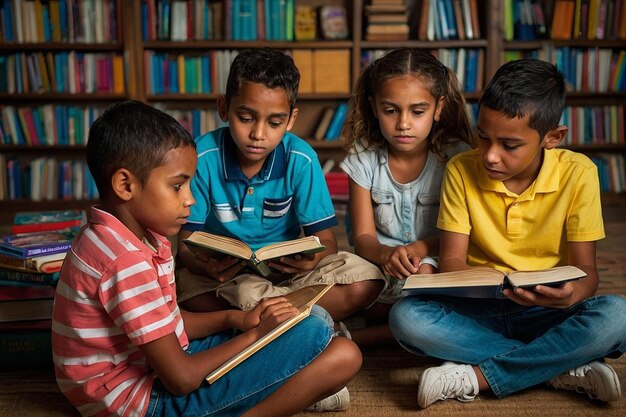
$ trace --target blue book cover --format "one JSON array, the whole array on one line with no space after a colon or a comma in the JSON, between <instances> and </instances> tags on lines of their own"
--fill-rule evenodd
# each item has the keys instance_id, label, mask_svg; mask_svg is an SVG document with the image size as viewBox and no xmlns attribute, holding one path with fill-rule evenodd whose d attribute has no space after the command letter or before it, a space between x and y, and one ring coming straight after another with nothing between
<instances>
[{"instance_id":1,"label":"blue book cover","mask_svg":"<svg viewBox=\"0 0 626 417\"><path fill-rule=\"evenodd\" d=\"M0 55L0 92L8 92L8 77L9 71L13 70L8 68L8 61L7 56L2 55L1 57Z\"/></svg>"},{"instance_id":2,"label":"blue book cover","mask_svg":"<svg viewBox=\"0 0 626 417\"><path fill-rule=\"evenodd\" d=\"M454 11L454 7L451 0L444 0L444 4L445 16L447 24L448 30L448 39L458 39L458 37L456 25L456 21Z\"/></svg>"},{"instance_id":3,"label":"blue book cover","mask_svg":"<svg viewBox=\"0 0 626 417\"><path fill-rule=\"evenodd\" d=\"M7 235L3 236L0 242L0 253L10 255L22 259L32 258L32 257L66 252L70 249L72 239L76 236L76 231L71 229L67 229L62 231L52 231L16 234Z\"/></svg>"},{"instance_id":4,"label":"blue book cover","mask_svg":"<svg viewBox=\"0 0 626 417\"><path fill-rule=\"evenodd\" d=\"M15 40L14 33L13 21L12 20L14 15L11 9L12 2L8 1L2 2L3 8L3 14L4 18L3 22L4 26L4 30L3 34L4 34L5 41L9 42L13 42Z\"/></svg>"},{"instance_id":5,"label":"blue book cover","mask_svg":"<svg viewBox=\"0 0 626 417\"><path fill-rule=\"evenodd\" d=\"M324 136L324 139L329 140L338 140L347 114L348 104L342 101L338 106L333 115L333 117Z\"/></svg>"},{"instance_id":6,"label":"blue book cover","mask_svg":"<svg viewBox=\"0 0 626 417\"><path fill-rule=\"evenodd\" d=\"M147 3L143 2L142 1L141 8L142 36L142 40L145 41L149 40L148 37L149 37L148 32L149 31L148 24L148 8Z\"/></svg>"},{"instance_id":7,"label":"blue book cover","mask_svg":"<svg viewBox=\"0 0 626 417\"><path fill-rule=\"evenodd\" d=\"M33 119L34 125L37 132L37 136L36 143L41 145L42 144L49 144L48 141L53 139L46 137L45 131L43 123L43 117L41 113L41 107L31 108Z\"/></svg>"},{"instance_id":8,"label":"blue book cover","mask_svg":"<svg viewBox=\"0 0 626 417\"><path fill-rule=\"evenodd\" d=\"M42 14L43 32L44 37L44 41L49 42L52 40L52 26L50 21L49 4L42 4L41 10Z\"/></svg>"},{"instance_id":9,"label":"blue book cover","mask_svg":"<svg viewBox=\"0 0 626 417\"><path fill-rule=\"evenodd\" d=\"M202 93L209 93L212 91L211 78L211 61L209 55L203 55L201 59L202 69L202 73L201 77L202 83Z\"/></svg>"},{"instance_id":10,"label":"blue book cover","mask_svg":"<svg viewBox=\"0 0 626 417\"><path fill-rule=\"evenodd\" d=\"M67 0L59 0L60 27L61 37L62 42L68 42L68 17Z\"/></svg>"}]
</instances>

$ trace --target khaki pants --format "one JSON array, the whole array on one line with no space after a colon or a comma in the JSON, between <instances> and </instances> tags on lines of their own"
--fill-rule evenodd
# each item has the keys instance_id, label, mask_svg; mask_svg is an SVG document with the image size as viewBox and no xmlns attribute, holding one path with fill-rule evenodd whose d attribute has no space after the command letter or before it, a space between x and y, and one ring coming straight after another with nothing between
<instances>
[{"instance_id":1,"label":"khaki pants","mask_svg":"<svg viewBox=\"0 0 626 417\"><path fill-rule=\"evenodd\" d=\"M327 256L321 260L315 269L307 273L293 276L277 284L256 274L244 273L225 283L220 283L208 277L194 274L184 268L176 272L177 301L182 302L194 297L208 292L215 291L217 295L225 299L232 305L246 311L252 309L260 301L265 298L281 296L303 287L324 283L349 284L361 281L379 279L385 280L384 276L378 267L356 255L345 251L340 251L339 253Z\"/></svg>"}]
</instances>

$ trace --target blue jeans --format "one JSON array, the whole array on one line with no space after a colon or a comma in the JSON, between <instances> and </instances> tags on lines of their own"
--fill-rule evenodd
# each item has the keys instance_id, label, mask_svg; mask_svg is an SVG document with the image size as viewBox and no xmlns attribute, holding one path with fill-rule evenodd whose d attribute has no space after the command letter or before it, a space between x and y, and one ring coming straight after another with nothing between
<instances>
[{"instance_id":1,"label":"blue jeans","mask_svg":"<svg viewBox=\"0 0 626 417\"><path fill-rule=\"evenodd\" d=\"M146 414L147 417L158 416L164 417L177 416L239 416L267 397L275 391L290 377L313 361L326 347L330 341L333 333L332 320L326 311L320 307L314 306L311 315L246 360L212 384L205 383L195 391L185 396L175 396L168 392L157 379L154 384ZM224 332L204 338L192 341L187 352L192 353L205 350L223 343L234 336L232 332Z\"/></svg>"},{"instance_id":2,"label":"blue jeans","mask_svg":"<svg viewBox=\"0 0 626 417\"><path fill-rule=\"evenodd\" d=\"M548 380L570 369L604 357L620 357L626 345L626 298L614 295L592 297L567 309L558 309L538 307L525 307L508 300L475 299L448 297L406 297L396 303L390 312L389 325L394 336L405 349L413 353L471 365L478 365L496 396L501 397Z\"/></svg>"}]
</instances>

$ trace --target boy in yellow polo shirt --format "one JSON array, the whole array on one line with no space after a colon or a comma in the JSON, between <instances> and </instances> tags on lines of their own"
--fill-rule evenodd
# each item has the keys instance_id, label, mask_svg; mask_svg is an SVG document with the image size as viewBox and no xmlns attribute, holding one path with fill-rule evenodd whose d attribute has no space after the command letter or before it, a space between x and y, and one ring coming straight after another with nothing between
<instances>
[{"instance_id":1,"label":"boy in yellow polo shirt","mask_svg":"<svg viewBox=\"0 0 626 417\"><path fill-rule=\"evenodd\" d=\"M531 289L505 290L506 300L413 296L404 298L395 304L390 315L390 327L397 340L409 351L446 360L441 366L428 369L421 375L417 394L419 407L424 408L439 400L453 398L463 401L472 401L479 392L490 389L498 398L546 381L552 387L576 390L600 401L614 401L621 396L620 382L614 370L602 360L606 357L618 357L624 352L626 332L626 299L617 295L595 296L599 280L595 260L596 241L605 237L602 216L597 168L586 156L563 149L555 149L567 134L567 127L558 124L566 101L563 77L553 65L539 60L520 60L505 64L496 73L479 102L480 111L477 123L478 149L458 155L448 163L443 183L440 211L437 226L441 230L439 267L442 272L488 266L502 271L543 269L561 265L574 265L588 273L586 278L554 287L537 285Z\"/></svg>"}]
</instances>

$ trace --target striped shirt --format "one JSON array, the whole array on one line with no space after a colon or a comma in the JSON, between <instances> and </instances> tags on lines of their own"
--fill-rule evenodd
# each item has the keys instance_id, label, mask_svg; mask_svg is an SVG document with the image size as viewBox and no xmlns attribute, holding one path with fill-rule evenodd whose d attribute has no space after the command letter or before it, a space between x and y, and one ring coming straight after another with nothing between
<instances>
[{"instance_id":1,"label":"striped shirt","mask_svg":"<svg viewBox=\"0 0 626 417\"><path fill-rule=\"evenodd\" d=\"M172 333L176 334L182 347L186 349L188 341L176 300L171 247L166 238L152 233L157 243L152 247L142 242L116 218L109 213L93 208L91 220L75 239L63 265L54 303L52 331L52 345L57 383L64 394L83 416L144 416L149 400L149 395L156 375L137 346L150 342Z\"/></svg>"}]
</instances>

